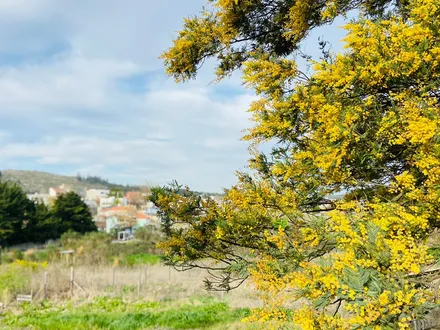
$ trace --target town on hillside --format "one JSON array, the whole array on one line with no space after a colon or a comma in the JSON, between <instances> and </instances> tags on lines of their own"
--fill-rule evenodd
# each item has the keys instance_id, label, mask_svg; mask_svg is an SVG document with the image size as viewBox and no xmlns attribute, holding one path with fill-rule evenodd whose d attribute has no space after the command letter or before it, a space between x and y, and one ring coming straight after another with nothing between
<instances>
[{"instance_id":1,"label":"town on hillside","mask_svg":"<svg viewBox=\"0 0 440 330\"><path fill-rule=\"evenodd\" d=\"M30 200L48 205L54 202L60 196L65 193L74 192L78 194L88 206L93 216L94 221L98 229L105 232L118 234L118 240L130 240L138 228L149 226L160 227L161 221L157 214L157 209L153 203L148 200L149 192L133 191L124 192L120 191L112 191L109 189L74 189L67 185L63 184L58 187L49 187L47 194L36 193L27 195Z\"/></svg>"}]
</instances>

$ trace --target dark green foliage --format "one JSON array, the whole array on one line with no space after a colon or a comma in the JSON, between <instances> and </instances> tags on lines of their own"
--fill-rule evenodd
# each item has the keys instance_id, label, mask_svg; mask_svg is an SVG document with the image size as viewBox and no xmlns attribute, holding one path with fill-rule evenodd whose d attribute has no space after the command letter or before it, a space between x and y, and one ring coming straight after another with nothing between
<instances>
[{"instance_id":1,"label":"dark green foliage","mask_svg":"<svg viewBox=\"0 0 440 330\"><path fill-rule=\"evenodd\" d=\"M43 204L37 203L35 206L35 211L24 229L23 237L23 241L26 241L36 243L44 243L51 239L55 239L59 237L57 226L54 224L51 212L47 206Z\"/></svg>"},{"instance_id":2,"label":"dark green foliage","mask_svg":"<svg viewBox=\"0 0 440 330\"><path fill-rule=\"evenodd\" d=\"M51 239L56 239L69 230L84 233L97 230L87 205L81 200L80 196L74 193L70 193L60 196L56 201L53 209L49 209L45 204L36 204L28 199L24 191L17 183L6 181L0 181L0 246L2 247L29 242L38 243L43 243Z\"/></svg>"},{"instance_id":3,"label":"dark green foliage","mask_svg":"<svg viewBox=\"0 0 440 330\"><path fill-rule=\"evenodd\" d=\"M55 202L52 212L53 222L57 229L59 235L70 230L75 232L82 233L96 231L97 227L93 221L92 216L88 207L76 193L70 192L59 197Z\"/></svg>"},{"instance_id":4,"label":"dark green foliage","mask_svg":"<svg viewBox=\"0 0 440 330\"><path fill-rule=\"evenodd\" d=\"M108 179L101 178L100 176L90 176L92 175L82 176L79 172L76 177L77 181L93 185L97 185L104 186L110 189L114 189L119 190L124 192L129 191L137 191L141 188L139 186L125 185L110 183Z\"/></svg>"},{"instance_id":5,"label":"dark green foliage","mask_svg":"<svg viewBox=\"0 0 440 330\"><path fill-rule=\"evenodd\" d=\"M5 246L20 242L20 237L23 231L23 227L32 217L35 208L33 203L29 201L25 193L18 184L9 182L0 182L0 245Z\"/></svg>"},{"instance_id":6,"label":"dark green foliage","mask_svg":"<svg viewBox=\"0 0 440 330\"><path fill-rule=\"evenodd\" d=\"M97 230L96 226L93 221L90 211L86 205L76 193L69 193L59 197L55 202L54 206L51 210L45 204L35 204L34 212L32 216L23 231L21 242L44 243L52 239L57 239L66 232L71 231L84 233Z\"/></svg>"}]
</instances>

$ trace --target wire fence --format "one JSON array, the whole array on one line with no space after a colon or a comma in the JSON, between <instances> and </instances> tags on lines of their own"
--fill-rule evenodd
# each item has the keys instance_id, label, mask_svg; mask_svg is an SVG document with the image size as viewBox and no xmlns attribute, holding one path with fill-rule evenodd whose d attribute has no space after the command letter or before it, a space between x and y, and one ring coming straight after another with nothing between
<instances>
[{"instance_id":1,"label":"wire fence","mask_svg":"<svg viewBox=\"0 0 440 330\"><path fill-rule=\"evenodd\" d=\"M206 292L203 282L208 275L204 270L196 269L180 272L171 267L162 265L146 265L135 267L81 266L49 265L44 271L33 274L28 287L18 294L16 298L22 301L27 301L25 295L33 301L39 301L44 299L59 300L92 298L98 296L124 297L130 299L145 299L159 301L167 299L178 300L198 296L212 296L222 300L227 297L233 306L242 307L257 306L254 292L252 288L246 284L238 289L226 294L225 292Z\"/></svg>"}]
</instances>

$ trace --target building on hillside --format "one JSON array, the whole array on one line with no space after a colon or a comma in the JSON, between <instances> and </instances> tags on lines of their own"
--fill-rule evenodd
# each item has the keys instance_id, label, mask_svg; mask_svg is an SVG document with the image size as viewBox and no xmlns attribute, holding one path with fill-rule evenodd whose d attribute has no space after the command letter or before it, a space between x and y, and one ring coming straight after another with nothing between
<instances>
[{"instance_id":1,"label":"building on hillside","mask_svg":"<svg viewBox=\"0 0 440 330\"><path fill-rule=\"evenodd\" d=\"M144 205L145 205L146 199L147 198L143 196L141 192L137 191L130 191L125 194L125 196L128 205L132 205L135 206L139 208Z\"/></svg>"},{"instance_id":2,"label":"building on hillside","mask_svg":"<svg viewBox=\"0 0 440 330\"><path fill-rule=\"evenodd\" d=\"M83 188L79 188L72 190L73 191L78 195L84 200L87 198L85 198L86 196L86 190Z\"/></svg>"},{"instance_id":3,"label":"building on hillside","mask_svg":"<svg viewBox=\"0 0 440 330\"><path fill-rule=\"evenodd\" d=\"M53 198L56 198L64 194L68 192L64 189L59 187L50 187L49 190L49 196Z\"/></svg>"},{"instance_id":4,"label":"building on hillside","mask_svg":"<svg viewBox=\"0 0 440 330\"><path fill-rule=\"evenodd\" d=\"M213 195L209 197L212 199L219 205L223 203L223 197L225 196L219 195Z\"/></svg>"},{"instance_id":5,"label":"building on hillside","mask_svg":"<svg viewBox=\"0 0 440 330\"><path fill-rule=\"evenodd\" d=\"M64 184L64 183L60 185L59 188L65 191L65 192L69 192L74 191L72 186L70 185Z\"/></svg>"},{"instance_id":6,"label":"building on hillside","mask_svg":"<svg viewBox=\"0 0 440 330\"><path fill-rule=\"evenodd\" d=\"M105 231L108 233L110 233L113 229L121 227L119 225L118 227L119 221L118 216L114 215L106 218L105 223Z\"/></svg>"},{"instance_id":7,"label":"building on hillside","mask_svg":"<svg viewBox=\"0 0 440 330\"><path fill-rule=\"evenodd\" d=\"M88 206L90 211L92 215L92 216L96 216L98 212L98 205L96 201L85 200L84 203Z\"/></svg>"},{"instance_id":8,"label":"building on hillside","mask_svg":"<svg viewBox=\"0 0 440 330\"><path fill-rule=\"evenodd\" d=\"M139 228L144 227L152 224L152 218L145 213L141 211L138 211L136 215L136 226L134 227Z\"/></svg>"},{"instance_id":9,"label":"building on hillside","mask_svg":"<svg viewBox=\"0 0 440 330\"><path fill-rule=\"evenodd\" d=\"M223 202L223 196L219 195L209 195L211 196L206 196L202 197L202 200L205 201L211 200L215 202L217 205L221 205Z\"/></svg>"},{"instance_id":10,"label":"building on hillside","mask_svg":"<svg viewBox=\"0 0 440 330\"><path fill-rule=\"evenodd\" d=\"M158 212L158 208L150 201L149 200L146 204L144 209L146 214L156 216Z\"/></svg>"},{"instance_id":11,"label":"building on hillside","mask_svg":"<svg viewBox=\"0 0 440 330\"><path fill-rule=\"evenodd\" d=\"M113 206L122 206L121 200L113 196L108 197L100 198L99 203L100 208L109 208Z\"/></svg>"},{"instance_id":12,"label":"building on hillside","mask_svg":"<svg viewBox=\"0 0 440 330\"><path fill-rule=\"evenodd\" d=\"M144 209L144 213L151 219L151 224L156 226L160 226L162 222L162 220L158 214L159 210L151 201L148 201Z\"/></svg>"},{"instance_id":13,"label":"building on hillside","mask_svg":"<svg viewBox=\"0 0 440 330\"><path fill-rule=\"evenodd\" d=\"M47 205L49 204L49 201L51 196L48 194L43 194L36 193L32 194L27 194L27 198L32 201L36 203L41 203Z\"/></svg>"},{"instance_id":14,"label":"building on hillside","mask_svg":"<svg viewBox=\"0 0 440 330\"><path fill-rule=\"evenodd\" d=\"M88 200L99 200L102 198L107 198L110 192L110 190L108 189L88 189L87 191L86 189L85 199Z\"/></svg>"},{"instance_id":15,"label":"building on hillside","mask_svg":"<svg viewBox=\"0 0 440 330\"><path fill-rule=\"evenodd\" d=\"M99 210L97 215L95 218L98 228L104 227L106 232L110 232L113 228L126 228L135 226L136 222L136 212L135 208L126 206L113 206L115 207L104 208ZM105 223L105 225L102 224Z\"/></svg>"},{"instance_id":16,"label":"building on hillside","mask_svg":"<svg viewBox=\"0 0 440 330\"><path fill-rule=\"evenodd\" d=\"M128 229L134 233L136 229L151 225L159 227L161 225L161 221L155 212L145 210L141 211L137 210L134 206L115 206L107 208L100 209L95 217L95 222L98 228L109 233L110 232L115 229L119 230Z\"/></svg>"},{"instance_id":17,"label":"building on hillside","mask_svg":"<svg viewBox=\"0 0 440 330\"><path fill-rule=\"evenodd\" d=\"M102 231L107 232L106 229L106 222L105 220L101 221L100 222L96 216L95 218L95 224L98 230L98 231Z\"/></svg>"},{"instance_id":18,"label":"building on hillside","mask_svg":"<svg viewBox=\"0 0 440 330\"><path fill-rule=\"evenodd\" d=\"M133 207L127 206L113 206L115 207L104 208L100 210L99 215L105 216L118 215L130 215L135 216L136 212L136 211Z\"/></svg>"}]
</instances>

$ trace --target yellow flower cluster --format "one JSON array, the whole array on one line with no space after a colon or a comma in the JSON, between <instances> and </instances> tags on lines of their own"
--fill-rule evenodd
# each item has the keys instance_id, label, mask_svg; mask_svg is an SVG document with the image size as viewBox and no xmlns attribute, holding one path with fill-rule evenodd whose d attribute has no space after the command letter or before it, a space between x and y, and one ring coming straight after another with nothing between
<instances>
[{"instance_id":1,"label":"yellow flower cluster","mask_svg":"<svg viewBox=\"0 0 440 330\"><path fill-rule=\"evenodd\" d=\"M247 320L291 322L286 311L300 301L304 308L293 311L293 322L301 329L407 329L411 320L427 312L432 298L422 282L417 286L410 285L435 260L428 254L427 237L440 222L440 107L438 100L440 72L440 0L408 0L403 15L396 10L391 16L374 20L363 17L347 25L346 51L314 64L314 72L311 78L301 76L295 61L271 54L249 54L249 60L243 64L245 84L252 87L262 98L250 106L254 124L245 138L252 142L250 168L257 173L254 177L239 174L239 183L227 192L223 204L202 216L200 222L219 221L204 232L197 225L184 233L192 241L202 241L214 251L221 250L226 243L231 250L239 245L252 250L250 275L265 305ZM187 49L197 50L214 41L237 36L233 23L239 13L245 15L257 2L253 0L217 0L216 5L224 14L186 22L193 28L183 33L176 45L181 56ZM286 39L295 43L308 26L307 14L315 1L299 0L284 11L296 26L284 26ZM198 251L186 247L189 243L180 237L171 235L162 246L168 255L184 259L188 250L195 256ZM322 20L330 20L338 14L340 1L329 0L320 3ZM186 214L186 204L177 198L159 201L170 207L170 213ZM271 156L263 157L258 150L258 144L265 141L279 142ZM343 202L325 201L328 195L346 192ZM178 66L191 73L191 61ZM198 41L190 32L196 30L201 37ZM219 20L223 25L223 31L217 31Z\"/></svg>"},{"instance_id":2,"label":"yellow flower cluster","mask_svg":"<svg viewBox=\"0 0 440 330\"><path fill-rule=\"evenodd\" d=\"M16 266L33 270L42 269L46 268L48 263L46 261L41 263L37 262L30 261L17 259L17 260L14 261L13 266Z\"/></svg>"}]
</instances>

